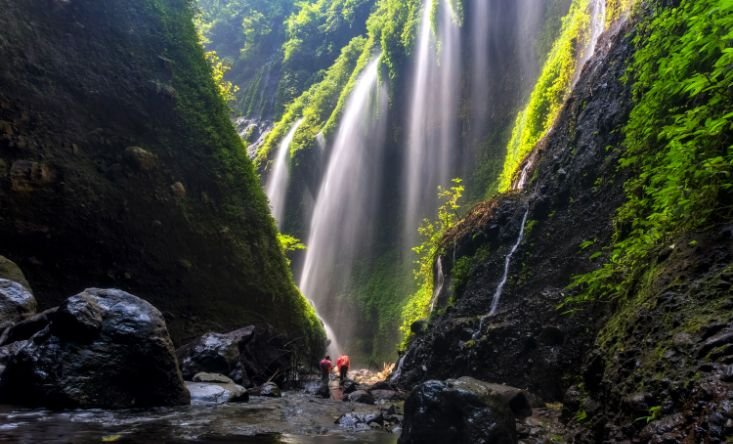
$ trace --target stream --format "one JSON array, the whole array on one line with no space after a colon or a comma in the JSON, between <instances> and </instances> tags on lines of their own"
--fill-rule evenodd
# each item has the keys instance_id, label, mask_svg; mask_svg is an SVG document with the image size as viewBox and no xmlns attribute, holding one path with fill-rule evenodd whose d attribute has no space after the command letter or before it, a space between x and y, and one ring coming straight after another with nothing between
<instances>
[{"instance_id":1,"label":"stream","mask_svg":"<svg viewBox=\"0 0 733 444\"><path fill-rule=\"evenodd\" d=\"M339 426L335 421L343 414L352 412L362 414L378 413L380 406L360 404L320 398L301 392L284 392L282 398L251 397L249 403L213 405L197 405L151 409L109 410L99 409L56 411L0 405L0 443L43 443L53 442L86 443L112 442L123 443L296 443L363 443L392 444L397 442L398 435L386 431L349 429Z\"/></svg>"}]
</instances>

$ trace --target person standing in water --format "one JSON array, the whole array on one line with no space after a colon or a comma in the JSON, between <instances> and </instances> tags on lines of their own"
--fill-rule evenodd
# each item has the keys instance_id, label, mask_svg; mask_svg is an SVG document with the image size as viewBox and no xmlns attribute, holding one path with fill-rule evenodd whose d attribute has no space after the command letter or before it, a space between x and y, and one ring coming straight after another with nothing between
<instances>
[{"instance_id":1,"label":"person standing in water","mask_svg":"<svg viewBox=\"0 0 733 444\"><path fill-rule=\"evenodd\" d=\"M322 384L328 384L329 380L329 375L333 367L331 360L329 355L326 355L323 360L320 361L321 379Z\"/></svg>"},{"instance_id":2,"label":"person standing in water","mask_svg":"<svg viewBox=\"0 0 733 444\"><path fill-rule=\"evenodd\" d=\"M339 357L336 364L339 372L340 378L340 383L343 384L347 377L347 374L349 369L350 363L348 355L343 354Z\"/></svg>"}]
</instances>

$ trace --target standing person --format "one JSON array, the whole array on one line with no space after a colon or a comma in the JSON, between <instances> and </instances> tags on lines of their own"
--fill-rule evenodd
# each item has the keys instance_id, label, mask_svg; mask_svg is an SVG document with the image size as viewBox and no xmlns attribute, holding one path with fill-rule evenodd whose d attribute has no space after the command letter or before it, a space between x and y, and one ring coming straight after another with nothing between
<instances>
[{"instance_id":1,"label":"standing person","mask_svg":"<svg viewBox=\"0 0 733 444\"><path fill-rule=\"evenodd\" d=\"M329 375L333 367L331 360L329 355L326 355L323 360L320 361L321 379L322 384L328 385L329 379Z\"/></svg>"},{"instance_id":2,"label":"standing person","mask_svg":"<svg viewBox=\"0 0 733 444\"><path fill-rule=\"evenodd\" d=\"M340 378L340 382L342 385L347 377L347 374L349 369L350 363L348 355L343 354L339 357L337 361L337 365L339 372Z\"/></svg>"}]
</instances>

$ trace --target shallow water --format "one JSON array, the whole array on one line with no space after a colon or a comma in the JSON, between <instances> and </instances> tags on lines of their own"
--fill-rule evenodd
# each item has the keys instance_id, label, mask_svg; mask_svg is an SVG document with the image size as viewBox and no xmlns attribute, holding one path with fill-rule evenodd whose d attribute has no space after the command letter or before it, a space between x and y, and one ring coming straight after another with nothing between
<instances>
[{"instance_id":1,"label":"shallow water","mask_svg":"<svg viewBox=\"0 0 733 444\"><path fill-rule=\"evenodd\" d=\"M302 393L285 393L282 398L276 399L253 397L249 403L212 406L190 406L137 410L96 410L51 411L40 409L23 409L13 406L0 406L0 443L48 443L52 442L87 443L111 442L128 443L284 443L296 444L317 443L365 443L392 444L397 442L398 435L380 431L358 431L341 428L335 422L342 414L354 411L360 413L377 412L379 407L316 398Z\"/></svg>"}]
</instances>

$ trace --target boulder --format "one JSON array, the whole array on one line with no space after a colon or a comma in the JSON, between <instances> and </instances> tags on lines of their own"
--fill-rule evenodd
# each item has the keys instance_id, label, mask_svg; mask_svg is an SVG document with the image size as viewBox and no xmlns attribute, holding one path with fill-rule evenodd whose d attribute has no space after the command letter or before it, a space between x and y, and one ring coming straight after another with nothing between
<instances>
[{"instance_id":1,"label":"boulder","mask_svg":"<svg viewBox=\"0 0 733 444\"><path fill-rule=\"evenodd\" d=\"M36 313L37 305L35 298L24 286L17 282L5 279L0 279L0 327L4 324L13 324L26 318Z\"/></svg>"},{"instance_id":2,"label":"boulder","mask_svg":"<svg viewBox=\"0 0 733 444\"><path fill-rule=\"evenodd\" d=\"M373 396L368 392L364 390L358 390L349 394L342 399L345 401L354 402L373 405L375 401Z\"/></svg>"},{"instance_id":3,"label":"boulder","mask_svg":"<svg viewBox=\"0 0 733 444\"><path fill-rule=\"evenodd\" d=\"M267 382L261 386L250 390L250 394L257 396L269 397L278 398L282 396L282 393L278 385L273 382Z\"/></svg>"},{"instance_id":4,"label":"boulder","mask_svg":"<svg viewBox=\"0 0 733 444\"><path fill-rule=\"evenodd\" d=\"M0 256L0 279L5 279L17 282L21 284L28 290L32 292L32 290L24 274L17 264L12 261L4 256Z\"/></svg>"},{"instance_id":5,"label":"boulder","mask_svg":"<svg viewBox=\"0 0 733 444\"><path fill-rule=\"evenodd\" d=\"M391 390L385 390L379 389L381 390L371 390L370 392L372 396L373 396L375 400L387 400L387 401L400 399L400 395L397 391Z\"/></svg>"},{"instance_id":6,"label":"boulder","mask_svg":"<svg viewBox=\"0 0 733 444\"><path fill-rule=\"evenodd\" d=\"M190 399L177 366L174 350L162 314L149 303L124 291L113 289L88 289L78 295L68 298L56 312L47 314L48 325L35 333L20 349L10 356L0 382L0 400L11 403L58 408L83 408L92 407L115 408L144 407L187 404Z\"/></svg>"},{"instance_id":7,"label":"boulder","mask_svg":"<svg viewBox=\"0 0 733 444\"><path fill-rule=\"evenodd\" d=\"M190 380L199 372L217 373L230 377L235 383L248 387L260 385L272 380L281 385L286 382L284 378L289 372L292 362L290 349L285 338L268 326L248 326L226 333L209 332L177 350L184 379Z\"/></svg>"},{"instance_id":8,"label":"boulder","mask_svg":"<svg viewBox=\"0 0 733 444\"><path fill-rule=\"evenodd\" d=\"M503 444L513 444L517 442L515 416L504 400L480 381L469 378L462 378L458 380L439 381L433 380L421 384L412 391L405 402L405 412L402 433L399 440L400 444L417 443L437 443L460 442Z\"/></svg>"},{"instance_id":9,"label":"boulder","mask_svg":"<svg viewBox=\"0 0 733 444\"><path fill-rule=\"evenodd\" d=\"M230 378L224 375L215 373L200 372L193 376L193 382L211 383L228 384L234 384L234 381Z\"/></svg>"},{"instance_id":10,"label":"boulder","mask_svg":"<svg viewBox=\"0 0 733 444\"><path fill-rule=\"evenodd\" d=\"M191 396L191 403L195 405L220 404L231 402L247 402L249 399L249 394L245 388L239 385L232 383L217 383L195 382L186 382L185 384Z\"/></svg>"}]
</instances>

